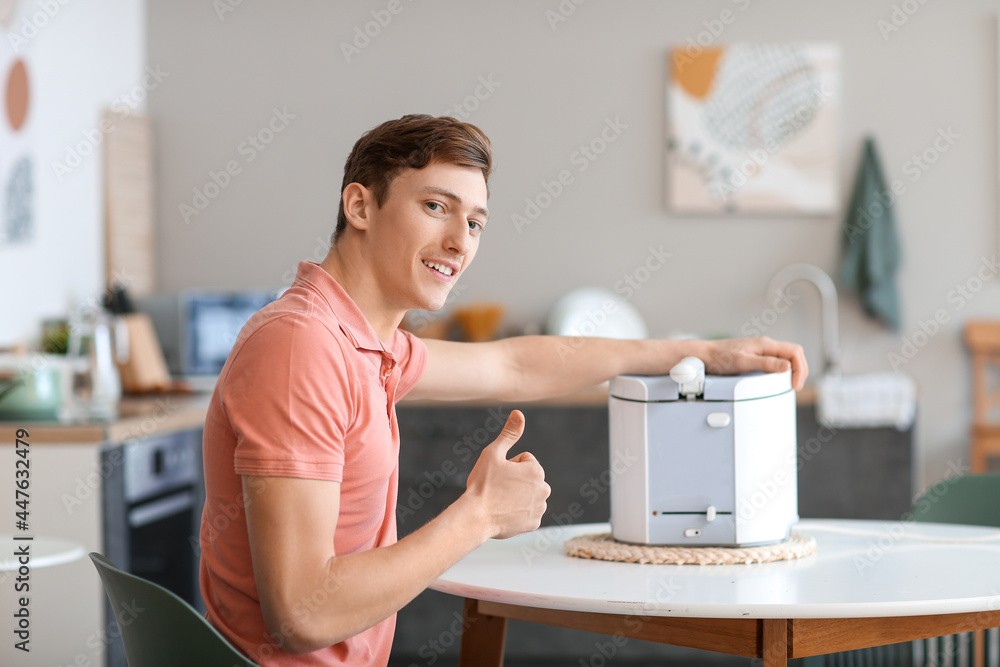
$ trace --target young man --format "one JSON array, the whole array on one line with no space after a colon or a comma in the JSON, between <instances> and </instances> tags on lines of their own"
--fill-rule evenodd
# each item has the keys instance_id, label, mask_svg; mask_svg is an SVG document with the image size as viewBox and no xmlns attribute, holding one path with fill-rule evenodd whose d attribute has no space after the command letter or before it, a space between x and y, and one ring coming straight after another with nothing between
<instances>
[{"instance_id":1,"label":"young man","mask_svg":"<svg viewBox=\"0 0 1000 667\"><path fill-rule=\"evenodd\" d=\"M408 309L438 310L475 256L487 218L488 179L492 166L489 140L476 127L448 118L408 116L380 125L359 139L346 163L337 232L323 263L300 262L295 283L281 298L255 315L241 332L212 396L204 436L207 499L201 528L201 586L209 620L250 658L264 665L386 665L397 612L447 568L488 539L509 537L538 527L549 491L539 464L529 452L506 458L524 429L524 415L513 410L500 436L481 453L462 497L425 526L397 542L395 516L399 438L393 404L401 398L527 400L583 389L622 373L664 374L684 356L698 355L715 374L792 369L794 386L801 388L807 372L801 347L764 338L723 341L627 341L592 338L574 339L565 358L566 340L538 335L472 344L419 339L396 328Z\"/></svg>"}]
</instances>

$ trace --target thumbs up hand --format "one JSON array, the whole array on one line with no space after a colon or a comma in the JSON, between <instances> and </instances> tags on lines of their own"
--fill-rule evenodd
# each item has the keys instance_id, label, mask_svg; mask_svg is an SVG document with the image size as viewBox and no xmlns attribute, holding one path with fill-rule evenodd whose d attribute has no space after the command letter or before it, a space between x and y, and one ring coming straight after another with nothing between
<instances>
[{"instance_id":1,"label":"thumbs up hand","mask_svg":"<svg viewBox=\"0 0 1000 667\"><path fill-rule=\"evenodd\" d=\"M479 501L489 537L501 539L537 529L546 508L546 500L550 493L550 487L544 480L544 471L533 455L525 451L508 460L507 454L523 433L525 422L523 414L515 409L510 415L500 435L483 450L475 466L469 476L466 493Z\"/></svg>"}]
</instances>

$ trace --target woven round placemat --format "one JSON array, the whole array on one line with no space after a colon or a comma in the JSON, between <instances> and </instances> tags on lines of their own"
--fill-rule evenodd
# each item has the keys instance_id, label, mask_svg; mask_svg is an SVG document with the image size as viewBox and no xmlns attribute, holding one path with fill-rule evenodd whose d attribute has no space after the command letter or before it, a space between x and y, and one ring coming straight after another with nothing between
<instances>
[{"instance_id":1,"label":"woven round placemat","mask_svg":"<svg viewBox=\"0 0 1000 667\"><path fill-rule=\"evenodd\" d=\"M687 564L712 565L760 563L801 558L812 554L817 548L815 540L810 536L792 533L789 539L772 545L742 548L736 547L692 547L658 546L628 544L614 540L609 532L576 536L565 541L564 546L566 553L573 557L625 562L656 564Z\"/></svg>"}]
</instances>

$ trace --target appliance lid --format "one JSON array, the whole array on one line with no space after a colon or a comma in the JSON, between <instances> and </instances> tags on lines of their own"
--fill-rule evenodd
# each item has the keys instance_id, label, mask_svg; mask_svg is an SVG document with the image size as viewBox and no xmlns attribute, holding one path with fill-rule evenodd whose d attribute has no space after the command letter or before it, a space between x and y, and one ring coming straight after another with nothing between
<instances>
[{"instance_id":1,"label":"appliance lid","mask_svg":"<svg viewBox=\"0 0 1000 667\"><path fill-rule=\"evenodd\" d=\"M717 401L734 401L760 399L778 395L791 391L791 370L778 373L751 372L738 375L725 376L705 375L704 394L696 400ZM669 375L655 376L621 375L611 379L609 393L612 398L644 402L655 402L687 400L680 396L679 385Z\"/></svg>"}]
</instances>

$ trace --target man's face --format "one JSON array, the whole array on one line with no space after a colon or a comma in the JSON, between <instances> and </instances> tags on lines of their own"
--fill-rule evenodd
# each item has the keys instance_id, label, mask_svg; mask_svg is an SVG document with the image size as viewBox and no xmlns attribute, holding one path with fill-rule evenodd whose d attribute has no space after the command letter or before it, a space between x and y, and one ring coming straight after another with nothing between
<instances>
[{"instance_id":1,"label":"man's face","mask_svg":"<svg viewBox=\"0 0 1000 667\"><path fill-rule=\"evenodd\" d=\"M381 208L371 207L372 223L368 229L370 258L377 268L375 274L380 290L389 303L401 309L417 308L433 311L441 308L458 278L473 259L478 248L480 234L488 219L486 185L481 169L436 162L418 170L407 168L392 180L387 199Z\"/></svg>"}]
</instances>

